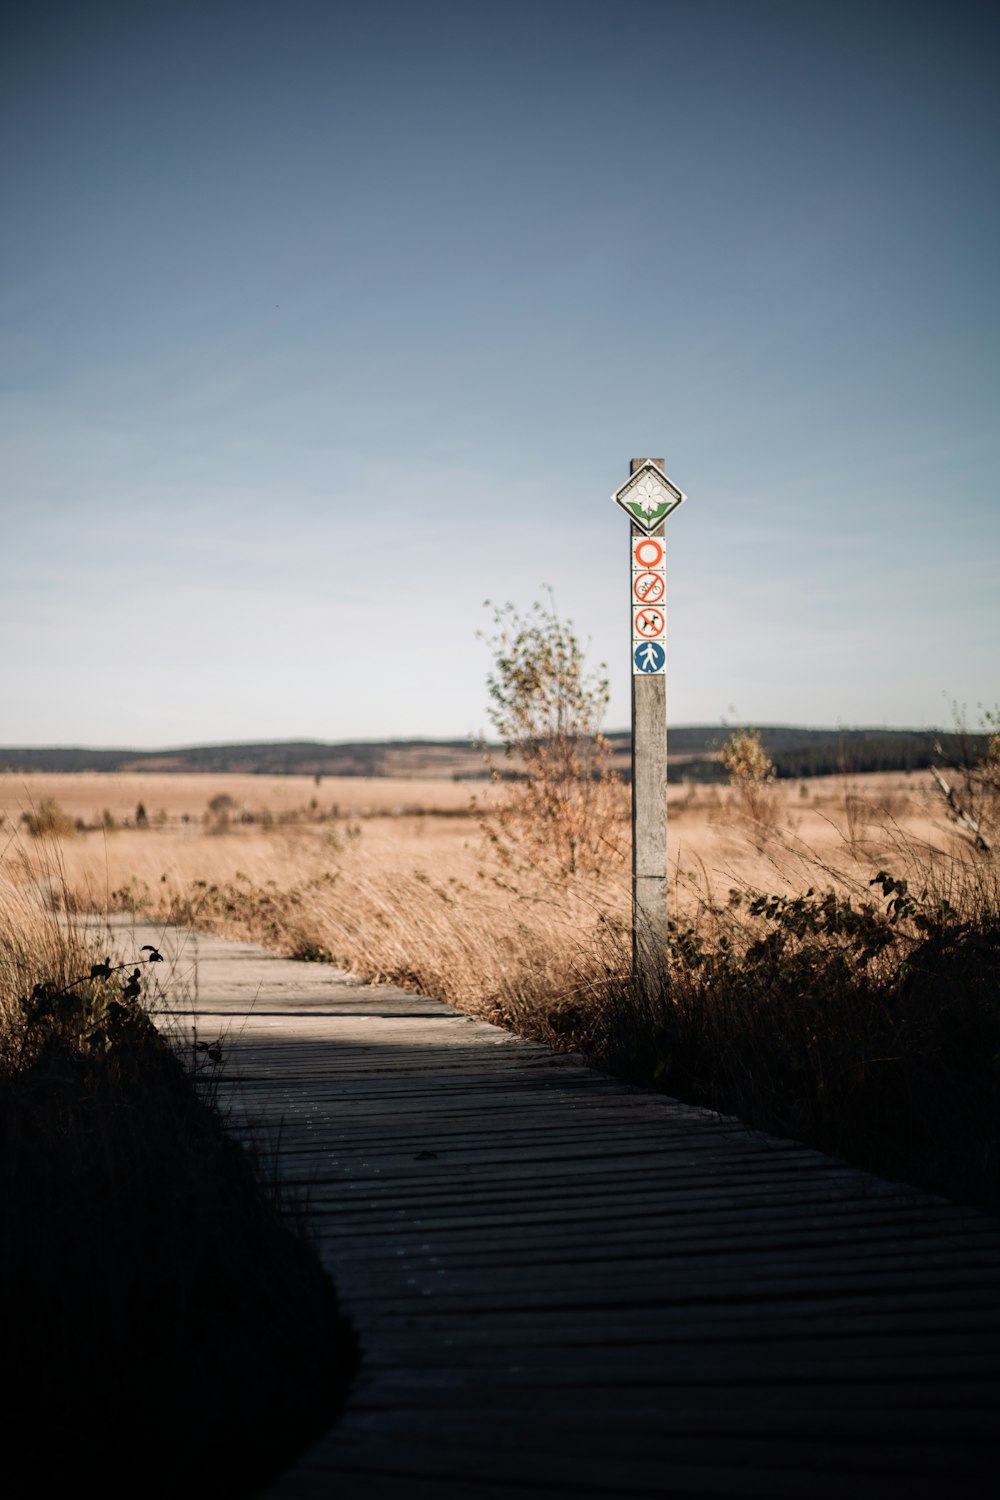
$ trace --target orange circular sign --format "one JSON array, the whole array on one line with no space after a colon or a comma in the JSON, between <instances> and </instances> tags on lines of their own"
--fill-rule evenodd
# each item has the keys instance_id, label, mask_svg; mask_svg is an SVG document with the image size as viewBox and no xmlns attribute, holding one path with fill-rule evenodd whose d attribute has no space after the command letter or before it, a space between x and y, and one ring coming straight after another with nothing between
<instances>
[{"instance_id":1,"label":"orange circular sign","mask_svg":"<svg viewBox=\"0 0 1000 1500\"><path fill-rule=\"evenodd\" d=\"M635 564L645 569L656 569L662 565L664 558L664 543L661 538L647 537L633 539L633 557Z\"/></svg>"}]
</instances>

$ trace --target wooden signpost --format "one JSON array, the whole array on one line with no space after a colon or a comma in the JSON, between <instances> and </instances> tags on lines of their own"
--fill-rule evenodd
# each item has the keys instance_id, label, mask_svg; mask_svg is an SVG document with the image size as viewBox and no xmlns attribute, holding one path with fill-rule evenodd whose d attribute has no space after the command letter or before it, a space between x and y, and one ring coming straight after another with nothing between
<instances>
[{"instance_id":1,"label":"wooden signpost","mask_svg":"<svg viewBox=\"0 0 1000 1500\"><path fill-rule=\"evenodd\" d=\"M666 795L667 742L666 719L666 596L664 519L687 498L665 475L664 459L631 459L629 480L611 497L630 517L630 591L632 686L632 914L633 970L637 975L646 969L649 958L665 949L667 938L667 822Z\"/></svg>"}]
</instances>

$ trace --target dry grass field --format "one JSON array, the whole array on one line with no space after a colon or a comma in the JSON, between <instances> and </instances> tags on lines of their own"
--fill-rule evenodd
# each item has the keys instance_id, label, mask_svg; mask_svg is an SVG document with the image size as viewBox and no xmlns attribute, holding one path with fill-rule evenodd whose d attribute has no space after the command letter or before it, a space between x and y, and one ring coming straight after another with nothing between
<instances>
[{"instance_id":1,"label":"dry grass field","mask_svg":"<svg viewBox=\"0 0 1000 1500\"><path fill-rule=\"evenodd\" d=\"M503 994L521 970L562 994L578 971L595 965L609 933L620 935L627 924L629 896L626 807L603 847L600 872L568 881L536 859L501 861L483 829L505 789L443 780L148 774L0 776L5 877L62 887L76 908L129 910L254 937L286 952L333 957L366 976L417 984L466 1007L494 1015L504 1012ZM672 911L691 921L707 899L724 899L732 888L795 891L817 884L858 889L885 863L901 874L931 858L943 865L966 854L927 775L882 774L773 784L758 817L749 817L737 788L682 786L669 788ZM62 815L54 838L31 838L22 819L54 804ZM140 803L149 825L135 826Z\"/></svg>"},{"instance_id":2,"label":"dry grass field","mask_svg":"<svg viewBox=\"0 0 1000 1500\"><path fill-rule=\"evenodd\" d=\"M499 788L450 781L266 776L97 774L0 776L0 824L5 870L33 868L52 878L56 865L79 902L96 907L131 884L168 885L172 893L196 879L215 884L243 877L290 887L336 870L364 880L488 880L499 876L480 823L505 792ZM769 788L764 818L747 818L738 789L673 785L668 792L672 886L678 911L705 895L725 893L733 884L794 887L817 876L852 881L874 862L960 858L968 847L949 821L928 774L881 773L776 784ZM613 908L627 901L627 825L624 819L606 850L605 895ZM31 839L23 819L54 803L65 816L61 838ZM139 805L146 810L147 827L135 826Z\"/></svg>"},{"instance_id":3,"label":"dry grass field","mask_svg":"<svg viewBox=\"0 0 1000 1500\"><path fill-rule=\"evenodd\" d=\"M95 773L69 774L0 774L0 813L11 823L49 799L58 803L74 819L90 825L98 823L107 810L118 824L135 821L136 807L142 803L151 822L178 826L186 816L195 825L205 817L210 802L220 794L229 797L237 810L260 817L268 811L273 817L319 810L345 817L395 815L405 810L447 813L467 810L470 798L469 784L443 780L341 777L219 774Z\"/></svg>"},{"instance_id":4,"label":"dry grass field","mask_svg":"<svg viewBox=\"0 0 1000 1500\"><path fill-rule=\"evenodd\" d=\"M628 791L609 785L584 858L560 863L551 829L531 819L504 821L519 796L516 787L422 780L146 775L8 778L0 784L0 893L64 910L122 912L247 938L290 956L338 963L366 978L406 985L555 1045L585 1050L605 1065L882 1171L989 1205L1000 1201L1000 1133L994 1124L1000 1032L996 995L1000 942L996 864L957 830L929 776L884 773L751 786L669 788L672 943L636 984L631 972Z\"/></svg>"}]
</instances>

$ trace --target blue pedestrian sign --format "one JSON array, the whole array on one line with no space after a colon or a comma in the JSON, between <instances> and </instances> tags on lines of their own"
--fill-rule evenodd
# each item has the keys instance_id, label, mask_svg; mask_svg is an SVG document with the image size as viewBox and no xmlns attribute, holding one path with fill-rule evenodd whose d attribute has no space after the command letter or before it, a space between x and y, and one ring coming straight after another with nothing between
<instances>
[{"instance_id":1,"label":"blue pedestrian sign","mask_svg":"<svg viewBox=\"0 0 1000 1500\"><path fill-rule=\"evenodd\" d=\"M658 674L664 672L665 662L665 649L661 643L654 641L646 641L634 646L633 651L633 674Z\"/></svg>"}]
</instances>

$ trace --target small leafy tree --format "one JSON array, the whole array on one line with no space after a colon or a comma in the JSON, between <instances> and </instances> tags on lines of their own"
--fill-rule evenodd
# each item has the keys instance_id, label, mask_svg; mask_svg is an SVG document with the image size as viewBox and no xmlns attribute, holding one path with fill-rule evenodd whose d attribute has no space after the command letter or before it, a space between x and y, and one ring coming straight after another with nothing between
<instances>
[{"instance_id":1,"label":"small leafy tree","mask_svg":"<svg viewBox=\"0 0 1000 1500\"><path fill-rule=\"evenodd\" d=\"M494 607L494 632L484 636L494 661L486 682L491 700L490 721L503 743L505 766L489 762L494 781L509 781L509 795L497 803L489 825L495 843L508 858L520 847L532 857L551 857L565 875L597 870L613 849L620 808L618 780L611 768L610 746L600 731L610 692L605 666L587 672L582 648L570 622L560 619L549 592L548 603L535 602L524 616L510 603Z\"/></svg>"}]
</instances>

